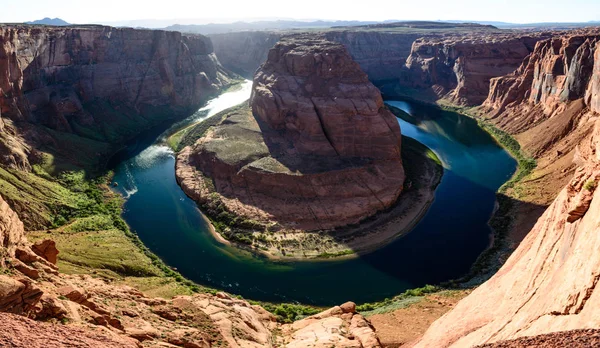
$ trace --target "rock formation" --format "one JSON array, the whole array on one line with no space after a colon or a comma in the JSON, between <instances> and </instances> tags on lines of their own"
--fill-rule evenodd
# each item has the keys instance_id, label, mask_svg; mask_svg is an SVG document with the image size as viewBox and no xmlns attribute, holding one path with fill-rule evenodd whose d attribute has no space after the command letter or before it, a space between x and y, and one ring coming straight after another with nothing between
<instances>
[{"instance_id":1,"label":"rock formation","mask_svg":"<svg viewBox=\"0 0 600 348\"><path fill-rule=\"evenodd\" d=\"M489 95L481 108L487 118L498 127L514 135L523 149L537 160L537 179L531 181L531 191L536 190L543 199L536 199L535 203L547 206L571 177L576 167L573 162L578 160L579 155L576 146L591 136L594 124L595 113L598 113L597 101L598 95L598 68L600 61L598 54L597 44L600 34L599 29L583 29L559 34L549 39L538 41L534 50L514 72L505 76L492 79Z\"/></svg>"},{"instance_id":2,"label":"rock formation","mask_svg":"<svg viewBox=\"0 0 600 348\"><path fill-rule=\"evenodd\" d=\"M432 90L437 98L445 98L459 105L480 105L486 98L489 91L490 79L513 72L521 63L523 59L532 52L537 41L549 36L548 32L535 34L523 33L514 33L506 34L492 33L490 34L480 34L453 36L449 37L417 39L413 44L410 55L406 61L407 72L401 81L402 85L420 90Z\"/></svg>"},{"instance_id":3,"label":"rock formation","mask_svg":"<svg viewBox=\"0 0 600 348\"><path fill-rule=\"evenodd\" d=\"M476 32L480 35L492 35L500 32L492 27L478 26L464 26L457 24L450 28L421 26L417 23L409 29L396 30L392 27L364 28L336 28L318 33L328 40L339 43L344 45L352 57L375 84L388 80L404 79L406 74L405 64L407 59L410 55L413 42L420 38L436 38L463 31L465 35ZM215 52L221 63L228 69L244 76L251 77L260 65L266 60L268 52L280 38L291 33L260 31L248 31L209 35L214 45ZM521 56L516 62L517 66L525 56ZM515 66L506 73L514 70Z\"/></svg>"},{"instance_id":4,"label":"rock formation","mask_svg":"<svg viewBox=\"0 0 600 348\"><path fill-rule=\"evenodd\" d=\"M591 29L572 32L544 40L537 43L533 52L525 59L517 70L508 75L492 79L489 94L483 105L500 126L513 133L525 131L540 121L553 117L565 112L571 102L582 98L592 111L599 111L598 105L598 76L594 75L596 46L600 36L600 31Z\"/></svg>"},{"instance_id":5,"label":"rock formation","mask_svg":"<svg viewBox=\"0 0 600 348\"><path fill-rule=\"evenodd\" d=\"M0 26L0 115L3 120L10 120L10 129L0 124L0 156L4 163L23 169L29 169L28 158L31 154L30 144L39 149L59 147L61 139L59 132L76 134L91 141L117 143L165 120L193 112L209 97L217 93L231 79L215 58L210 40L202 36L187 36L174 32L93 26L71 27ZM32 127L41 125L52 130Z\"/></svg>"},{"instance_id":6,"label":"rock formation","mask_svg":"<svg viewBox=\"0 0 600 348\"><path fill-rule=\"evenodd\" d=\"M303 319L282 327L282 333L284 334L283 343L288 348L297 348L312 347L317 348L340 347L354 347L375 348L382 347L378 338L369 322L362 315L355 313L355 303L349 302L339 306L337 306L318 314Z\"/></svg>"},{"instance_id":7,"label":"rock formation","mask_svg":"<svg viewBox=\"0 0 600 348\"><path fill-rule=\"evenodd\" d=\"M220 62L227 69L247 78L251 79L258 68L265 60L266 62L268 51L281 39L282 33L262 31L245 31L230 33L209 35L214 47L214 51Z\"/></svg>"},{"instance_id":8,"label":"rock formation","mask_svg":"<svg viewBox=\"0 0 600 348\"><path fill-rule=\"evenodd\" d=\"M493 88L485 104L498 124L514 132L523 132L516 136L526 148L537 154L547 154L551 148L554 152L548 161L560 162L568 153L575 164L573 170L563 169L562 173L574 172L571 178L497 274L457 305L455 309L434 323L416 346L463 347L571 330L598 329L600 322L596 310L600 296L596 287L599 277L600 259L596 250L600 242L598 227L600 204L600 194L597 188L600 178L600 123L594 101L597 91L596 74L600 61L597 31L586 30L555 37L538 43L534 51L513 74L492 81ZM577 337L577 333L564 333L547 337L551 339ZM543 168L535 172L543 173L553 166L542 161ZM535 175L543 180L551 174Z\"/></svg>"},{"instance_id":9,"label":"rock formation","mask_svg":"<svg viewBox=\"0 0 600 348\"><path fill-rule=\"evenodd\" d=\"M82 275L66 275L58 273L53 265L33 253L23 231L23 225L0 197L0 243L0 253L7 275L0 275L0 346L23 347L46 347L50 345L85 347L95 346L104 347L173 347L248 347L255 348L287 346L292 347L306 347L308 334L311 346L327 348L333 343L344 343L346 347L369 348L381 347L371 324L357 313L353 303L346 303L292 324L277 323L274 316L262 308L224 293L177 296L171 299L152 298L131 287L113 284L112 280ZM33 249L55 250L51 242L45 241L35 245ZM53 322L60 319L64 325L41 323L27 318Z\"/></svg>"},{"instance_id":10,"label":"rock formation","mask_svg":"<svg viewBox=\"0 0 600 348\"><path fill-rule=\"evenodd\" d=\"M312 230L324 230L355 223L393 205L403 188L404 175L400 154L400 129L395 117L385 108L380 94L342 46L319 38L293 37L281 40L270 52L267 61L256 74L250 103L252 111L246 109L230 114L215 128L211 129L193 146L182 150L177 161L177 174L179 182L186 193L202 203L210 198L210 187L214 187L227 209L239 216L266 224L276 223L287 229ZM211 178L208 184L200 176Z\"/></svg>"},{"instance_id":11,"label":"rock formation","mask_svg":"<svg viewBox=\"0 0 600 348\"><path fill-rule=\"evenodd\" d=\"M599 229L600 191L595 188L600 179L600 160L598 149L600 142L600 125L597 121L593 137L579 146L583 165L578 167L576 174L538 221L536 225L496 275L459 303L456 308L434 323L416 347L445 347L450 346L463 347L561 331L600 327L600 319L597 312L600 296L596 286L599 278L600 260L597 250L600 240Z\"/></svg>"}]
</instances>

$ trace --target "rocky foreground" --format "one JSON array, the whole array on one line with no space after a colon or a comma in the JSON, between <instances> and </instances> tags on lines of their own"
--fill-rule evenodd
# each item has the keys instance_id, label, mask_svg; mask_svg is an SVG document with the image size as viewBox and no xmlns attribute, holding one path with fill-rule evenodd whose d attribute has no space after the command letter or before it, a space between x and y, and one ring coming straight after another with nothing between
<instances>
[{"instance_id":1,"label":"rocky foreground","mask_svg":"<svg viewBox=\"0 0 600 348\"><path fill-rule=\"evenodd\" d=\"M0 277L0 338L0 345L14 347L187 347L274 347L284 345L288 347L381 347L370 323L357 313L353 303L347 303L291 324L277 324L274 316L261 307L233 297L225 293L178 296L171 299L149 297L131 287L111 284L110 280L83 275L65 275L58 272L55 265L58 252L50 239L31 245L25 237L22 222L0 197L0 246L3 251L1 260L4 273Z\"/></svg>"},{"instance_id":2,"label":"rocky foreground","mask_svg":"<svg viewBox=\"0 0 600 348\"><path fill-rule=\"evenodd\" d=\"M366 218L391 207L402 192L405 177L401 157L401 137L399 125L393 114L385 108L380 94L343 46L320 38L302 36L284 39L271 50L267 61L255 75L250 107L242 107L217 121L216 127L208 129L195 144L182 150L177 159L177 177L184 191L212 211L218 198L228 212L245 221L238 224L265 226L256 229L289 232L329 230L360 222ZM319 243L315 240L316 249L311 252L318 252Z\"/></svg>"}]
</instances>

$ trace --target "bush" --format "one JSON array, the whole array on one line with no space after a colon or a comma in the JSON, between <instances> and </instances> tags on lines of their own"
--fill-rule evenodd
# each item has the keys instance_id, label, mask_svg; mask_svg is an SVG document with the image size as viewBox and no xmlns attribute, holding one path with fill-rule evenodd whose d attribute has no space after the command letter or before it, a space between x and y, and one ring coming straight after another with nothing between
<instances>
[{"instance_id":1,"label":"bush","mask_svg":"<svg viewBox=\"0 0 600 348\"><path fill-rule=\"evenodd\" d=\"M588 191L594 191L597 186L597 184L595 180L589 180L584 184L583 188L587 190Z\"/></svg>"},{"instance_id":2,"label":"bush","mask_svg":"<svg viewBox=\"0 0 600 348\"><path fill-rule=\"evenodd\" d=\"M255 302L252 304L257 304L261 306L268 311L274 314L279 322L286 323L291 323L294 321L299 320L307 316L313 315L318 313L321 311L317 308L298 304L293 304L285 303L281 304L261 303Z\"/></svg>"}]
</instances>

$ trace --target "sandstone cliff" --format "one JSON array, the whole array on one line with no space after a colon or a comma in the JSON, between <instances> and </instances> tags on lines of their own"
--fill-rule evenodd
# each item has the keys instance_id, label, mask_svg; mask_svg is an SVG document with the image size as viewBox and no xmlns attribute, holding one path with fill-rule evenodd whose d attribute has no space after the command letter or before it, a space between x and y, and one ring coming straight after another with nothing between
<instances>
[{"instance_id":1,"label":"sandstone cliff","mask_svg":"<svg viewBox=\"0 0 600 348\"><path fill-rule=\"evenodd\" d=\"M401 85L421 90L431 90L437 98L445 98L458 105L480 105L486 98L489 91L490 79L496 77L505 75L512 72L521 64L522 60L532 52L537 41L549 35L547 34L507 33L481 34L465 35L437 38L428 38L416 40L413 44L410 55L405 62L408 70L401 81Z\"/></svg>"},{"instance_id":2,"label":"sandstone cliff","mask_svg":"<svg viewBox=\"0 0 600 348\"><path fill-rule=\"evenodd\" d=\"M220 62L227 69L247 78L251 79L258 68L265 60L266 62L268 51L281 39L282 33L262 31L248 31L246 32L240 32L209 35L214 47L214 51Z\"/></svg>"},{"instance_id":3,"label":"sandstone cliff","mask_svg":"<svg viewBox=\"0 0 600 348\"><path fill-rule=\"evenodd\" d=\"M69 27L0 26L0 116L11 121L10 129L0 126L0 154L7 164L28 170L31 150L25 143L38 148L60 148L61 138L60 133L70 133L95 142L117 143L163 121L195 111L208 97L218 92L231 79L215 58L210 40L202 36L186 36L176 32L128 29L97 26Z\"/></svg>"},{"instance_id":4,"label":"sandstone cliff","mask_svg":"<svg viewBox=\"0 0 600 348\"><path fill-rule=\"evenodd\" d=\"M597 77L600 60L597 43L600 36L598 29L587 29L558 34L550 39L539 41L532 52L514 72L505 76L492 79L489 95L481 108L486 118L500 128L514 135L525 152L537 159L536 178L527 181L531 191L535 191L533 199L537 204L548 205L570 178L575 168L573 161L578 159L577 145L591 136L597 107L598 89Z\"/></svg>"},{"instance_id":5,"label":"sandstone cliff","mask_svg":"<svg viewBox=\"0 0 600 348\"><path fill-rule=\"evenodd\" d=\"M394 204L403 188L404 174L400 153L400 129L395 117L385 108L380 94L342 46L323 39L302 36L284 39L269 52L268 60L256 73L251 100L251 110L242 107L217 122L217 127L209 129L192 147L187 147L179 154L177 162L177 178L185 192L205 206L210 213L215 192L228 211L245 219L265 224L275 231L282 228L289 231L325 230L356 223Z\"/></svg>"},{"instance_id":6,"label":"sandstone cliff","mask_svg":"<svg viewBox=\"0 0 600 348\"><path fill-rule=\"evenodd\" d=\"M372 81L396 79L402 76L404 64L411 51L412 42L428 33L398 33L382 31L336 30L323 32L324 37L328 40L342 44L346 47L352 57ZM267 58L268 52L282 37L289 34L277 32L240 32L210 35L217 57L224 67L239 74L250 78L258 68Z\"/></svg>"},{"instance_id":7,"label":"sandstone cliff","mask_svg":"<svg viewBox=\"0 0 600 348\"><path fill-rule=\"evenodd\" d=\"M436 36L440 33L418 32L410 32L406 33L400 32L372 31L349 31L331 31L323 33L328 40L343 44L348 50L355 61L360 65L362 70L367 74L370 80L377 84L378 81L400 79L404 74L404 66L409 55L410 55L413 42L418 38L425 36Z\"/></svg>"},{"instance_id":8,"label":"sandstone cliff","mask_svg":"<svg viewBox=\"0 0 600 348\"><path fill-rule=\"evenodd\" d=\"M416 346L421 347L466 347L525 336L534 336L547 333L578 329L599 328L600 322L597 311L600 294L596 286L599 278L600 258L597 250L600 243L599 219L600 203L600 190L596 190L600 177L600 159L598 150L600 145L600 123L596 122L593 136L579 145L580 163L572 179L541 217L522 243L496 275L459 303L456 308L434 323Z\"/></svg>"}]
</instances>

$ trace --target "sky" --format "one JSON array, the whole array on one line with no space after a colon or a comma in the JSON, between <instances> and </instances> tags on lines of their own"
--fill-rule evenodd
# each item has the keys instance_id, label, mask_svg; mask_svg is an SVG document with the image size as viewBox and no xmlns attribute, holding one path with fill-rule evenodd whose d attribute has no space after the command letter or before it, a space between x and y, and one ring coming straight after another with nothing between
<instances>
[{"instance_id":1,"label":"sky","mask_svg":"<svg viewBox=\"0 0 600 348\"><path fill-rule=\"evenodd\" d=\"M200 0L110 0L94 1L72 0L0 0L0 22L20 22L40 19L46 17L58 17L74 24L95 23L109 24L121 21L154 19L179 22L183 24L218 22L229 22L237 20L268 19L278 18L375 21L392 19L405 20L461 20L500 21L516 23L549 22L583 22L600 20L600 0L416 0L367 0L356 6L357 0L300 0L296 2L288 0L216 0L212 1Z\"/></svg>"}]
</instances>

